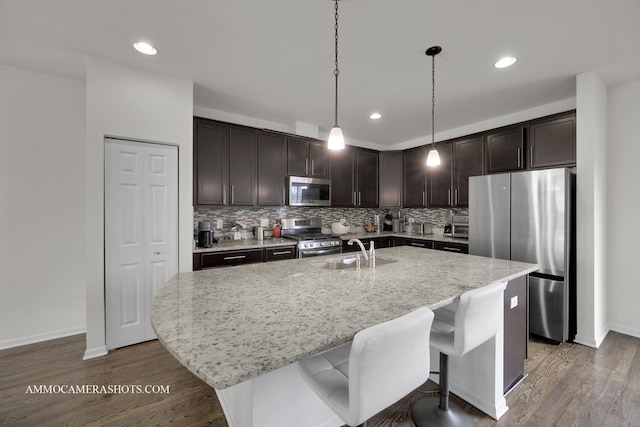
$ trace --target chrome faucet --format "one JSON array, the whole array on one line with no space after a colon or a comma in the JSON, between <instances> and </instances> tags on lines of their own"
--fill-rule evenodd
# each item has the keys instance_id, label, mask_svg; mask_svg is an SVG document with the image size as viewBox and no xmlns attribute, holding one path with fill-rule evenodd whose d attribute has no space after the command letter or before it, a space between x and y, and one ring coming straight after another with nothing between
<instances>
[{"instance_id":1,"label":"chrome faucet","mask_svg":"<svg viewBox=\"0 0 640 427\"><path fill-rule=\"evenodd\" d=\"M353 245L354 242L359 244L357 245L359 245L364 257L367 261L369 260L369 256L367 253L363 244L360 240L356 238L357 239L352 239L347 242L348 245Z\"/></svg>"}]
</instances>

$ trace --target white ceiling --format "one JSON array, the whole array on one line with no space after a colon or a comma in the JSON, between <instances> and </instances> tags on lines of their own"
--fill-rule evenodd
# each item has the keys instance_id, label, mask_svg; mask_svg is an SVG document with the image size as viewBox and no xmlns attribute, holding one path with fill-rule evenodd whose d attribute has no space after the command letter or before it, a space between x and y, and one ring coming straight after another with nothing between
<instances>
[{"instance_id":1,"label":"white ceiling","mask_svg":"<svg viewBox=\"0 0 640 427\"><path fill-rule=\"evenodd\" d=\"M640 79L640 0L386 0L340 0L340 98L339 123L348 139L363 141L383 147L431 135L431 58L423 54L430 45L442 45L444 51L436 57L436 133L574 97L576 74L596 69L608 85ZM333 124L333 47L334 3L326 0L0 0L0 63L83 79L85 54L193 81L195 105L291 126L297 121L317 125L324 134ZM133 51L132 43L143 39L152 43L160 52L152 58ZM518 62L508 69L496 70L492 64L505 53L518 57ZM385 115L379 122L367 118L373 110Z\"/></svg>"}]
</instances>

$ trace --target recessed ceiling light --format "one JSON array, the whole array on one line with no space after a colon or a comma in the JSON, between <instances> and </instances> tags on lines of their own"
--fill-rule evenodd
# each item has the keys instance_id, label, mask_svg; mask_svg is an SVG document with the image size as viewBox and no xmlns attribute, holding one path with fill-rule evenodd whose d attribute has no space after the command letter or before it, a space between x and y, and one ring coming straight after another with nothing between
<instances>
[{"instance_id":1,"label":"recessed ceiling light","mask_svg":"<svg viewBox=\"0 0 640 427\"><path fill-rule=\"evenodd\" d=\"M383 116L379 113L376 112L372 113L369 117L371 118L369 119L377 120L381 118Z\"/></svg>"},{"instance_id":2,"label":"recessed ceiling light","mask_svg":"<svg viewBox=\"0 0 640 427\"><path fill-rule=\"evenodd\" d=\"M135 49L141 53L148 55L154 55L158 52L157 51L153 46L145 42L137 42L133 45Z\"/></svg>"},{"instance_id":3,"label":"recessed ceiling light","mask_svg":"<svg viewBox=\"0 0 640 427\"><path fill-rule=\"evenodd\" d=\"M504 68L508 67L512 65L516 62L516 58L515 57L507 56L508 57L504 57L497 61L494 65L497 68Z\"/></svg>"}]
</instances>

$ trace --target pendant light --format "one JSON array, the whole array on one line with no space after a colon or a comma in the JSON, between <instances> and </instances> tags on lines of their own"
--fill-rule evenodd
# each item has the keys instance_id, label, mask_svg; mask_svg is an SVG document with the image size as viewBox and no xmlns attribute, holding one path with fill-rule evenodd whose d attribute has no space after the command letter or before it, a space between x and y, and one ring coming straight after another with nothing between
<instances>
[{"instance_id":1,"label":"pendant light","mask_svg":"<svg viewBox=\"0 0 640 427\"><path fill-rule=\"evenodd\" d=\"M435 111L435 56L441 52L442 48L439 46L433 46L426 50L426 55L431 56L432 58L432 100L431 121L432 137L431 148L428 154L426 164L428 167L439 166L441 162L439 154L435 146L435 129L434 125Z\"/></svg>"},{"instance_id":2,"label":"pendant light","mask_svg":"<svg viewBox=\"0 0 640 427\"><path fill-rule=\"evenodd\" d=\"M344 149L345 145L344 141L344 137L341 129L338 125L338 74L339 76L338 60L338 0L335 0L335 23L334 27L335 31L335 68L334 72L335 82L335 106L334 127L331 129L328 140L328 149L335 150L339 150Z\"/></svg>"}]
</instances>

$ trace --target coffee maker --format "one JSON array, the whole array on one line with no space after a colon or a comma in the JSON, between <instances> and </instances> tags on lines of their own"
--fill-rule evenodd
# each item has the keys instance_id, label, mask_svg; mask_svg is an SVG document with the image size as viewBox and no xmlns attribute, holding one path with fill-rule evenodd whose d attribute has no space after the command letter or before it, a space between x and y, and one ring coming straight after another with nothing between
<instances>
[{"instance_id":1,"label":"coffee maker","mask_svg":"<svg viewBox=\"0 0 640 427\"><path fill-rule=\"evenodd\" d=\"M215 240L213 237L212 225L210 221L200 221L198 224L198 233L197 246L201 248L208 248L212 247Z\"/></svg>"}]
</instances>

